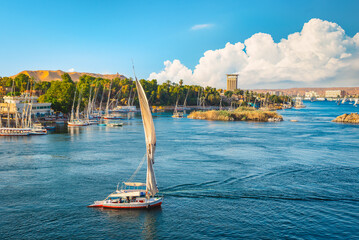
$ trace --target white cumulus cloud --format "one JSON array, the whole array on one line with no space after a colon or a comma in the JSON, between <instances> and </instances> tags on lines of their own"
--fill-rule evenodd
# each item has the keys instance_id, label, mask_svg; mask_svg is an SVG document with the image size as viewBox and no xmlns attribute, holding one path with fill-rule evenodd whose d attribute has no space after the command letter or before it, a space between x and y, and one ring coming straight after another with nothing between
<instances>
[{"instance_id":1,"label":"white cumulus cloud","mask_svg":"<svg viewBox=\"0 0 359 240\"><path fill-rule=\"evenodd\" d=\"M165 68L164 70L158 73L151 73L148 79L156 79L163 82L167 80L170 80L174 82L177 82L181 79L185 80L192 80L192 70L189 69L183 65L181 63L179 60L175 60L172 62L168 60L164 62Z\"/></svg>"},{"instance_id":2,"label":"white cumulus cloud","mask_svg":"<svg viewBox=\"0 0 359 240\"><path fill-rule=\"evenodd\" d=\"M193 26L192 25L191 30L198 30L212 27L214 25L212 24L198 24Z\"/></svg>"},{"instance_id":3,"label":"white cumulus cloud","mask_svg":"<svg viewBox=\"0 0 359 240\"><path fill-rule=\"evenodd\" d=\"M338 24L318 19L312 19L305 23L301 31L291 34L276 44L270 34L258 33L245 40L244 43L239 42L234 44L227 43L224 48L206 51L193 71L185 66L178 60L164 62L165 66L164 70L158 73L152 72L148 79L157 79L159 82L169 80L176 82L181 78L187 83L193 83L221 88L226 88L226 73L239 73L239 87L244 88L290 87L313 86L350 86L359 85L359 32L353 37L347 36L344 31Z\"/></svg>"},{"instance_id":4,"label":"white cumulus cloud","mask_svg":"<svg viewBox=\"0 0 359 240\"><path fill-rule=\"evenodd\" d=\"M75 72L75 69L73 68L71 68L66 71L68 72Z\"/></svg>"}]
</instances>

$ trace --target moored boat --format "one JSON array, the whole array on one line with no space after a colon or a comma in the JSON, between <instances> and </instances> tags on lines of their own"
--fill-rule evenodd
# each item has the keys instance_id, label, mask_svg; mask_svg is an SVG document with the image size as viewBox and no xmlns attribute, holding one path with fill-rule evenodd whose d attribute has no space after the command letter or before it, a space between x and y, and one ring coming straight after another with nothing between
<instances>
[{"instance_id":1,"label":"moored boat","mask_svg":"<svg viewBox=\"0 0 359 240\"><path fill-rule=\"evenodd\" d=\"M44 127L48 130L55 130L56 128L56 126L46 126Z\"/></svg>"},{"instance_id":2,"label":"moored boat","mask_svg":"<svg viewBox=\"0 0 359 240\"><path fill-rule=\"evenodd\" d=\"M89 123L85 121L78 119L80 120L69 121L68 124L69 127L80 126L85 126L89 125Z\"/></svg>"},{"instance_id":3,"label":"moored boat","mask_svg":"<svg viewBox=\"0 0 359 240\"><path fill-rule=\"evenodd\" d=\"M107 126L112 127L118 127L123 126L123 123L119 122L120 123L107 123Z\"/></svg>"},{"instance_id":4,"label":"moored boat","mask_svg":"<svg viewBox=\"0 0 359 240\"><path fill-rule=\"evenodd\" d=\"M31 130L30 134L33 135L46 135L47 133L47 129L40 123L34 123L31 129Z\"/></svg>"},{"instance_id":5,"label":"moored boat","mask_svg":"<svg viewBox=\"0 0 359 240\"><path fill-rule=\"evenodd\" d=\"M28 136L30 134L31 130L30 128L0 128L0 136Z\"/></svg>"},{"instance_id":6,"label":"moored boat","mask_svg":"<svg viewBox=\"0 0 359 240\"><path fill-rule=\"evenodd\" d=\"M122 119L124 118L119 116L113 115L105 115L103 118L103 119L108 120L113 120Z\"/></svg>"}]
</instances>

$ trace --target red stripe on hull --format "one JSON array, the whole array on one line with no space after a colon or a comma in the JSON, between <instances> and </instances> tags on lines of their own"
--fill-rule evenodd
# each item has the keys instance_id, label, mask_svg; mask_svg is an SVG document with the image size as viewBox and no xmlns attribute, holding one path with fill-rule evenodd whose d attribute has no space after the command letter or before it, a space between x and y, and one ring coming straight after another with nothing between
<instances>
[{"instance_id":1,"label":"red stripe on hull","mask_svg":"<svg viewBox=\"0 0 359 240\"><path fill-rule=\"evenodd\" d=\"M135 209L144 208L149 208L154 207L161 206L162 202L160 202L153 205L145 206L135 206L131 207L117 206L111 206L95 205L91 205L87 207L98 207L109 208L122 209L126 209L137 208Z\"/></svg>"},{"instance_id":2,"label":"red stripe on hull","mask_svg":"<svg viewBox=\"0 0 359 240\"><path fill-rule=\"evenodd\" d=\"M163 203L161 202L153 205L146 206L130 207L114 206L101 206L104 208L114 208L118 209L119 208L124 209L137 208L135 209L140 208L146 208L159 206Z\"/></svg>"}]
</instances>

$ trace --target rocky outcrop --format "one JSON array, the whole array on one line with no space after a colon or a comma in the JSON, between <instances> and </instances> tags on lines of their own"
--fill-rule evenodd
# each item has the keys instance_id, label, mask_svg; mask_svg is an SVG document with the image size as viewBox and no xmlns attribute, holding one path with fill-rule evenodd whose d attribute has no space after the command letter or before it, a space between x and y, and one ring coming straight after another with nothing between
<instances>
[{"instance_id":1,"label":"rocky outcrop","mask_svg":"<svg viewBox=\"0 0 359 240\"><path fill-rule=\"evenodd\" d=\"M355 123L359 124L359 114L357 113L352 113L350 114L344 114L339 116L333 120L332 120L333 122L350 123Z\"/></svg>"},{"instance_id":2,"label":"rocky outcrop","mask_svg":"<svg viewBox=\"0 0 359 240\"><path fill-rule=\"evenodd\" d=\"M277 113L272 111L267 111L257 110L246 108L239 108L233 111L222 110L218 111L219 110L203 111L194 111L189 114L188 118L197 119L209 120L228 121L247 121L268 122L272 122L283 121L283 117Z\"/></svg>"}]
</instances>

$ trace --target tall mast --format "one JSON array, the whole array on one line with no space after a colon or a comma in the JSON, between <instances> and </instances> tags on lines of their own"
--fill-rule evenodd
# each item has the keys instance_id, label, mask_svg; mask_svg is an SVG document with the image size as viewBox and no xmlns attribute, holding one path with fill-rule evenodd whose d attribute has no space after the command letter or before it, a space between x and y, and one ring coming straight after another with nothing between
<instances>
[{"instance_id":1,"label":"tall mast","mask_svg":"<svg viewBox=\"0 0 359 240\"><path fill-rule=\"evenodd\" d=\"M95 107L95 100L97 97L98 91L99 89L97 85L99 84L97 82L96 85L92 101L91 108L91 114L93 114L93 111Z\"/></svg>"},{"instance_id":2,"label":"tall mast","mask_svg":"<svg viewBox=\"0 0 359 240\"><path fill-rule=\"evenodd\" d=\"M28 127L30 128L32 124L32 113L33 101L31 93L32 86L30 84L30 93L29 98L30 96L30 102L28 114Z\"/></svg>"},{"instance_id":3,"label":"tall mast","mask_svg":"<svg viewBox=\"0 0 359 240\"><path fill-rule=\"evenodd\" d=\"M100 112L102 113L102 103L105 89L103 86L103 89L100 103L99 108L99 115L101 115Z\"/></svg>"},{"instance_id":4,"label":"tall mast","mask_svg":"<svg viewBox=\"0 0 359 240\"><path fill-rule=\"evenodd\" d=\"M76 119L79 120L80 120L80 116L79 111L80 110L81 98L82 93L83 92L79 91L79 98L77 106L76 115Z\"/></svg>"},{"instance_id":5,"label":"tall mast","mask_svg":"<svg viewBox=\"0 0 359 240\"><path fill-rule=\"evenodd\" d=\"M146 95L141 85L136 79L136 86L139 98L141 112L143 123L145 134L147 154L147 168L146 183L146 187L147 197L154 196L158 191L155 175L153 167L154 161L154 156L156 144L156 138L154 125L150 108L149 107Z\"/></svg>"},{"instance_id":6,"label":"tall mast","mask_svg":"<svg viewBox=\"0 0 359 240\"><path fill-rule=\"evenodd\" d=\"M179 100L179 95L178 95L175 107L174 112L175 113L177 113L178 102Z\"/></svg>"},{"instance_id":7,"label":"tall mast","mask_svg":"<svg viewBox=\"0 0 359 240\"><path fill-rule=\"evenodd\" d=\"M132 86L131 84L130 93L129 91L128 105L129 107L131 104L131 96L132 90Z\"/></svg>"},{"instance_id":8,"label":"tall mast","mask_svg":"<svg viewBox=\"0 0 359 240\"><path fill-rule=\"evenodd\" d=\"M154 162L154 158L156 143L156 137L154 125L151 110L150 110L147 98L142 86L135 75L136 83L136 87L138 95L143 123L145 135L147 155L147 164L146 187L146 197L154 196L158 191L154 170L153 166Z\"/></svg>"},{"instance_id":9,"label":"tall mast","mask_svg":"<svg viewBox=\"0 0 359 240\"><path fill-rule=\"evenodd\" d=\"M18 114L16 104L15 105L15 127L18 128Z\"/></svg>"},{"instance_id":10,"label":"tall mast","mask_svg":"<svg viewBox=\"0 0 359 240\"><path fill-rule=\"evenodd\" d=\"M186 107L188 95L189 95L190 89L188 89L184 102L184 105L182 106Z\"/></svg>"},{"instance_id":11,"label":"tall mast","mask_svg":"<svg viewBox=\"0 0 359 240\"><path fill-rule=\"evenodd\" d=\"M122 91L122 85L118 93L118 95L116 99L115 109L116 108L118 107L118 101L121 95Z\"/></svg>"},{"instance_id":12,"label":"tall mast","mask_svg":"<svg viewBox=\"0 0 359 240\"><path fill-rule=\"evenodd\" d=\"M70 121L72 121L70 122L74 121L74 108L76 96L77 91L77 87L76 86L75 90L73 102L72 106L71 115Z\"/></svg>"},{"instance_id":13,"label":"tall mast","mask_svg":"<svg viewBox=\"0 0 359 240\"><path fill-rule=\"evenodd\" d=\"M90 91L88 103L87 110L87 120L91 119L90 118L90 114L91 104L92 100L91 102L92 89L92 85L90 85Z\"/></svg>"},{"instance_id":14,"label":"tall mast","mask_svg":"<svg viewBox=\"0 0 359 240\"><path fill-rule=\"evenodd\" d=\"M7 127L10 128L10 103L6 104L8 105L7 110L8 110L7 123Z\"/></svg>"},{"instance_id":15,"label":"tall mast","mask_svg":"<svg viewBox=\"0 0 359 240\"><path fill-rule=\"evenodd\" d=\"M105 114L108 115L109 113L109 103L111 94L112 80L111 80L109 88L108 99L107 98L106 110Z\"/></svg>"},{"instance_id":16,"label":"tall mast","mask_svg":"<svg viewBox=\"0 0 359 240\"><path fill-rule=\"evenodd\" d=\"M21 120L21 125L24 129L25 125L25 113L27 105L27 94L25 94L25 104L23 106ZM26 90L29 90L29 84L30 80L28 80Z\"/></svg>"},{"instance_id":17,"label":"tall mast","mask_svg":"<svg viewBox=\"0 0 359 240\"><path fill-rule=\"evenodd\" d=\"M198 93L197 102L197 106L200 106L201 104L201 97L200 99L201 92L201 88L200 86Z\"/></svg>"},{"instance_id":18,"label":"tall mast","mask_svg":"<svg viewBox=\"0 0 359 240\"><path fill-rule=\"evenodd\" d=\"M132 98L131 106L135 105L134 104L135 96L136 96L136 92L135 92Z\"/></svg>"}]
</instances>

